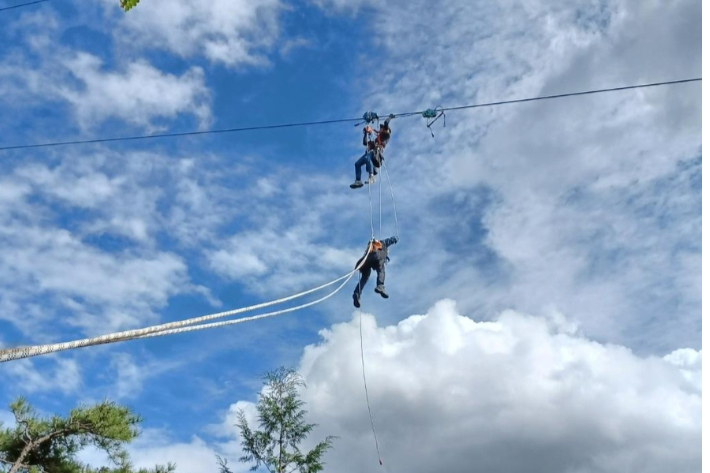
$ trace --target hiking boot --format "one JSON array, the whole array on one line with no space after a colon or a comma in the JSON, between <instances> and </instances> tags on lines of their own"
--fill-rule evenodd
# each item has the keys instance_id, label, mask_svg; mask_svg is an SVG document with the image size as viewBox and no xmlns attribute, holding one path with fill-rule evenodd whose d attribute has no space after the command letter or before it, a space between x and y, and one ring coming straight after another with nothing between
<instances>
[{"instance_id":1,"label":"hiking boot","mask_svg":"<svg viewBox=\"0 0 710 473\"><path fill-rule=\"evenodd\" d=\"M355 180L350 186L350 188L354 189L358 188L363 187L364 184L359 180Z\"/></svg>"},{"instance_id":2,"label":"hiking boot","mask_svg":"<svg viewBox=\"0 0 710 473\"><path fill-rule=\"evenodd\" d=\"M353 304L355 308L360 308L361 304L360 306L359 295L357 294L353 294Z\"/></svg>"},{"instance_id":3,"label":"hiking boot","mask_svg":"<svg viewBox=\"0 0 710 473\"><path fill-rule=\"evenodd\" d=\"M378 285L374 290L375 292L379 294L384 298L388 298L389 296L385 291L385 287L382 285Z\"/></svg>"},{"instance_id":4,"label":"hiking boot","mask_svg":"<svg viewBox=\"0 0 710 473\"><path fill-rule=\"evenodd\" d=\"M370 174L368 179L367 184L374 184L375 182L375 178L374 174Z\"/></svg>"}]
</instances>

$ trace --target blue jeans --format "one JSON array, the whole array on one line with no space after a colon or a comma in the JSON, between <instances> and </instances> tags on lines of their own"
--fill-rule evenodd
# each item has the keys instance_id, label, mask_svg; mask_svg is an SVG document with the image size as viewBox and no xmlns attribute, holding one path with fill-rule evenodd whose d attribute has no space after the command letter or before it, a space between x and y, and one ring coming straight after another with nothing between
<instances>
[{"instance_id":1,"label":"blue jeans","mask_svg":"<svg viewBox=\"0 0 710 473\"><path fill-rule=\"evenodd\" d=\"M367 170L368 174L372 174L372 163L371 159L372 155L372 151L367 151L362 157L358 159L355 164L355 172L356 180L360 182L362 175L362 168L363 164L365 165Z\"/></svg>"}]
</instances>

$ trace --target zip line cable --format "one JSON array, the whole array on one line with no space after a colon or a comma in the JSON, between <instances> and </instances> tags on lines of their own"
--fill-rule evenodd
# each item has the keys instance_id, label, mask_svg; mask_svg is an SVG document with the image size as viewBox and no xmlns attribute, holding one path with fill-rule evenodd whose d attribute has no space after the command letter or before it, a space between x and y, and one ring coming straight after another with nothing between
<instances>
[{"instance_id":1,"label":"zip line cable","mask_svg":"<svg viewBox=\"0 0 710 473\"><path fill-rule=\"evenodd\" d=\"M240 132L286 128L313 126L362 121L362 117L325 120L267 125L239 127L199 131L179 132L148 135L141 135L54 142L34 144L4 146L0 147L0 151L4 151L37 148L86 144L142 140L161 138L166 138ZM702 77L695 78L634 85L610 88L589 90L585 91L518 99L507 100L476 104L465 105L439 109L443 112L452 111L544 100L554 99L645 88L667 85L671 85L702 81ZM392 114L396 117L407 117L421 114L425 111L417 111Z\"/></svg>"},{"instance_id":2,"label":"zip line cable","mask_svg":"<svg viewBox=\"0 0 710 473\"><path fill-rule=\"evenodd\" d=\"M9 6L7 7L0 7L0 12L4 11L18 8L32 5L42 3L49 1L50 0L38 0L30 2Z\"/></svg>"}]
</instances>

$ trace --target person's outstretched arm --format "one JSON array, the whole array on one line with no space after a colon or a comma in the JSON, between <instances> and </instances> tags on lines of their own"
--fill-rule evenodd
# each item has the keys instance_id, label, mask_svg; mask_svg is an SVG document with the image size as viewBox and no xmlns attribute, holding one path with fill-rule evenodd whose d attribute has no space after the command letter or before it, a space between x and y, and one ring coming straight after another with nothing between
<instances>
[{"instance_id":1,"label":"person's outstretched arm","mask_svg":"<svg viewBox=\"0 0 710 473\"><path fill-rule=\"evenodd\" d=\"M397 243L398 242L398 238L395 236L393 236L382 241L383 246L388 247Z\"/></svg>"}]
</instances>

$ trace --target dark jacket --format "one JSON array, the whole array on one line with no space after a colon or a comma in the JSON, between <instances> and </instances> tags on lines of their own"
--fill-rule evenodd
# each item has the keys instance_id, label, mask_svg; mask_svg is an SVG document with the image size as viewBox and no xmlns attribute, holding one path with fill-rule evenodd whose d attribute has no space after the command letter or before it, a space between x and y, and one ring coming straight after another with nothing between
<instances>
[{"instance_id":1,"label":"dark jacket","mask_svg":"<svg viewBox=\"0 0 710 473\"><path fill-rule=\"evenodd\" d=\"M397 243L398 239L394 236L380 241L383 246L379 249L372 248L374 249L369 253L368 258L370 260L382 261L383 263L389 260L388 255L388 247ZM356 265L356 267L360 264L361 258ZM370 244L374 244L371 241ZM367 255L367 249L366 252Z\"/></svg>"}]
</instances>

